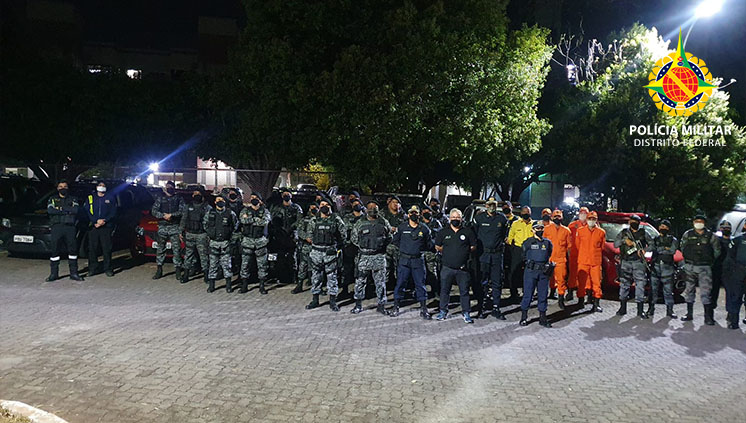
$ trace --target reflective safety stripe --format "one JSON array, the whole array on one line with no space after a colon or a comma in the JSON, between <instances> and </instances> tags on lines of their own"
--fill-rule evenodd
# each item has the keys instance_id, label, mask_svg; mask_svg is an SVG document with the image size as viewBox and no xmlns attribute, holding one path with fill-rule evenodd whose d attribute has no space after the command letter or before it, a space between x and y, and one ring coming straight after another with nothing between
<instances>
[{"instance_id":1,"label":"reflective safety stripe","mask_svg":"<svg viewBox=\"0 0 746 423\"><path fill-rule=\"evenodd\" d=\"M89 195L89 200L90 214L92 215L94 214L93 205L93 195Z\"/></svg>"},{"instance_id":2,"label":"reflective safety stripe","mask_svg":"<svg viewBox=\"0 0 746 423\"><path fill-rule=\"evenodd\" d=\"M50 261L58 261L60 260L60 256L55 256L57 257L50 257Z\"/></svg>"},{"instance_id":3,"label":"reflective safety stripe","mask_svg":"<svg viewBox=\"0 0 746 423\"><path fill-rule=\"evenodd\" d=\"M73 260L79 258L76 256L69 255L68 258L68 259Z\"/></svg>"}]
</instances>

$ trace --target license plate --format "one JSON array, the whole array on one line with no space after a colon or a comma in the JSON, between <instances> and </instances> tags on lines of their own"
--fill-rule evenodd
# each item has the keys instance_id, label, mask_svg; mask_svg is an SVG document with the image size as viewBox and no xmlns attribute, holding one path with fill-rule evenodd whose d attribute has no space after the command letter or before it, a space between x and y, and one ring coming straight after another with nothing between
<instances>
[{"instance_id":1,"label":"license plate","mask_svg":"<svg viewBox=\"0 0 746 423\"><path fill-rule=\"evenodd\" d=\"M34 241L34 237L29 235L14 235L13 240L14 242L23 243L33 243Z\"/></svg>"},{"instance_id":2,"label":"license plate","mask_svg":"<svg viewBox=\"0 0 746 423\"><path fill-rule=\"evenodd\" d=\"M270 253L272 254L268 254L267 259L269 261L277 261L277 254L275 253Z\"/></svg>"},{"instance_id":3,"label":"license plate","mask_svg":"<svg viewBox=\"0 0 746 423\"><path fill-rule=\"evenodd\" d=\"M159 244L158 243L157 241L153 241L152 243L152 247L153 249L157 249ZM172 246L171 242L166 242L166 244L165 248L167 249L171 249L172 247Z\"/></svg>"}]
</instances>

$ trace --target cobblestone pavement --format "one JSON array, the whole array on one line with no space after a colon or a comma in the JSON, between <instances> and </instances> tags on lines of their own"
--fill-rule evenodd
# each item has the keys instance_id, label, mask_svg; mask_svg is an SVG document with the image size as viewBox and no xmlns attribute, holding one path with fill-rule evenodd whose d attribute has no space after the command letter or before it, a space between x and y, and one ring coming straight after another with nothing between
<instances>
[{"instance_id":1,"label":"cobblestone pavement","mask_svg":"<svg viewBox=\"0 0 746 423\"><path fill-rule=\"evenodd\" d=\"M525 421L616 422L623 421L728 422L743 421L746 409L746 335L724 328L724 306L717 307L717 327L703 327L700 305L694 324L668 320L660 311L652 320L613 316L617 303L607 302L603 314L560 313L552 301L549 312L556 321L552 329L543 329L535 322L527 327L518 326L519 312L512 311L504 323L489 318L468 326L457 316L443 322L419 320L416 310L409 308L398 319L377 315L370 300L364 313L351 315L348 301L336 315L326 307L310 311L303 310L311 294L291 295L291 286L271 287L269 295L260 296L256 286L246 295L220 290L208 295L201 279L181 286L172 276L156 281L149 279L155 267L151 262L108 278L102 274L79 283L66 279L49 285L40 281L47 275L46 261L0 256L0 398L22 401L54 413L72 423L97 422L240 422L255 421L428 422Z\"/></svg>"}]
</instances>

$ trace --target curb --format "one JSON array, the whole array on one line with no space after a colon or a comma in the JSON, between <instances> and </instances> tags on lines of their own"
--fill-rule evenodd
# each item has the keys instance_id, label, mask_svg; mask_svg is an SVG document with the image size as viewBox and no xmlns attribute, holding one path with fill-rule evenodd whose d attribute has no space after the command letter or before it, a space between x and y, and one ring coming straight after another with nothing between
<instances>
[{"instance_id":1,"label":"curb","mask_svg":"<svg viewBox=\"0 0 746 423\"><path fill-rule=\"evenodd\" d=\"M14 414L25 417L36 423L68 423L68 422L55 415L18 401L0 400L0 406L10 411Z\"/></svg>"}]
</instances>

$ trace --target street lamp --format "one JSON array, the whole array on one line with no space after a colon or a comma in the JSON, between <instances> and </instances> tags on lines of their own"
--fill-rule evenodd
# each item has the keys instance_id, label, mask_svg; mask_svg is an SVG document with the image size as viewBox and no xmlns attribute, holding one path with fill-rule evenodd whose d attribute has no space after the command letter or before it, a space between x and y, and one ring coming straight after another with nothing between
<instances>
[{"instance_id":1,"label":"street lamp","mask_svg":"<svg viewBox=\"0 0 746 423\"><path fill-rule=\"evenodd\" d=\"M694 26L698 19L710 17L714 15L719 12L722 8L726 0L703 0L696 8L694 12L694 19L688 31L684 40L684 45L686 45L690 34Z\"/></svg>"},{"instance_id":2,"label":"street lamp","mask_svg":"<svg viewBox=\"0 0 746 423\"><path fill-rule=\"evenodd\" d=\"M153 172L157 172L159 169L159 164L158 162L154 162L149 164L149 170Z\"/></svg>"}]
</instances>

